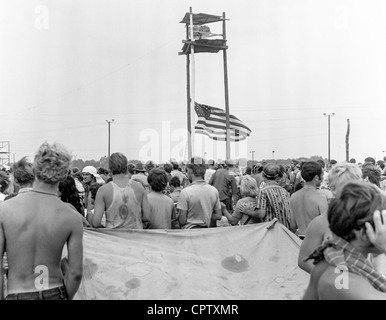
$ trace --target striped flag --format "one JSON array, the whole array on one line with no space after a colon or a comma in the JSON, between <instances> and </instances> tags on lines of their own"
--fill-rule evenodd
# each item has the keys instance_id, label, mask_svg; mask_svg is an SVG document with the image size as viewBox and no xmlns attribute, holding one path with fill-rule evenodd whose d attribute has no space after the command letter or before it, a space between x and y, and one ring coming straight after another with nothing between
<instances>
[{"instance_id":1,"label":"striped flag","mask_svg":"<svg viewBox=\"0 0 386 320\"><path fill-rule=\"evenodd\" d=\"M211 139L219 141L226 141L226 114L224 110L217 108L201 104L195 103L195 110L198 117L198 120L195 126L195 132L201 134L207 135ZM230 114L229 116L230 124L230 132L229 130L230 141L236 142L238 141L245 140L248 135L249 137L251 130L246 126L236 117Z\"/></svg>"}]
</instances>

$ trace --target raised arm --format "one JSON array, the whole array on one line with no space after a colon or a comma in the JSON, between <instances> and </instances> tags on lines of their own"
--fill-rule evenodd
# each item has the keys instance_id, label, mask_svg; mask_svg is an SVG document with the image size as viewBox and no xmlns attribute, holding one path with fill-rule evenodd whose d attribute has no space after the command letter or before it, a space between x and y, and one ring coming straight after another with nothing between
<instances>
[{"instance_id":1,"label":"raised arm","mask_svg":"<svg viewBox=\"0 0 386 320\"><path fill-rule=\"evenodd\" d=\"M382 213L378 210L376 210L373 215L374 229L372 226L369 222L366 222L365 227L366 225L366 232L369 239L372 244L379 249L382 253L386 253L386 210L382 210Z\"/></svg>"}]
</instances>

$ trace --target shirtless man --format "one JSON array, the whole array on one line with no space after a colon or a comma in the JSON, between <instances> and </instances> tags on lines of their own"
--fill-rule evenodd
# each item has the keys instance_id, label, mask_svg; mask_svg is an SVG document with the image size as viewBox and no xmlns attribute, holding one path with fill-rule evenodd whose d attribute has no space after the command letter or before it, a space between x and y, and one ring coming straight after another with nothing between
<instances>
[{"instance_id":1,"label":"shirtless man","mask_svg":"<svg viewBox=\"0 0 386 320\"><path fill-rule=\"evenodd\" d=\"M101 223L103 215L106 214L106 228L137 229L149 228L149 216L151 211L147 196L147 192L140 182L134 181L127 175L128 167L128 161L125 155L121 153L112 153L109 159L109 169L112 175L112 180L98 189L95 200L94 214L87 215L87 219L94 228L102 227Z\"/></svg>"},{"instance_id":2,"label":"shirtless man","mask_svg":"<svg viewBox=\"0 0 386 320\"><path fill-rule=\"evenodd\" d=\"M82 278L83 262L83 253L82 238L83 232L81 215L58 197L58 183L67 176L71 159L71 155L60 145L55 143L51 145L43 143L35 156L33 167L35 178L32 189L0 204L0 299L4 298L3 256L6 251L8 262L7 300L24 299L29 300L42 299L61 300L72 299L79 287ZM68 260L66 259L67 270L64 277L61 268L61 261L63 249L67 244Z\"/></svg>"},{"instance_id":3,"label":"shirtless man","mask_svg":"<svg viewBox=\"0 0 386 320\"><path fill-rule=\"evenodd\" d=\"M313 263L310 261L304 261L316 247L320 245L323 241L325 239L331 235L327 218L327 212L325 212L313 219L308 225L305 233L305 237L301 245L298 258L298 264L300 268L309 273L310 273L313 267ZM330 189L334 196L335 197L339 196L341 190L345 183L352 181L360 181L362 174L361 169L355 164L343 162L335 165L330 171L328 176Z\"/></svg>"},{"instance_id":4,"label":"shirtless man","mask_svg":"<svg viewBox=\"0 0 386 320\"><path fill-rule=\"evenodd\" d=\"M327 198L321 193L317 189L320 185L323 179L323 174L322 167L316 161L308 161L303 164L301 172L301 176L305 181L303 188L292 194L290 200L291 213L294 225L297 230L298 237L304 237L305 232L308 225L315 217L327 212L328 206Z\"/></svg>"},{"instance_id":5,"label":"shirtless man","mask_svg":"<svg viewBox=\"0 0 386 320\"><path fill-rule=\"evenodd\" d=\"M378 272L367 258L369 254L376 254L386 253L386 196L380 193L375 186L361 182L349 182L344 187L339 197L333 200L328 210L328 220L333 236L319 247L310 255L310 259L315 260L315 266L312 270L309 285L304 295L303 300L343 300L386 299L386 277Z\"/></svg>"}]
</instances>

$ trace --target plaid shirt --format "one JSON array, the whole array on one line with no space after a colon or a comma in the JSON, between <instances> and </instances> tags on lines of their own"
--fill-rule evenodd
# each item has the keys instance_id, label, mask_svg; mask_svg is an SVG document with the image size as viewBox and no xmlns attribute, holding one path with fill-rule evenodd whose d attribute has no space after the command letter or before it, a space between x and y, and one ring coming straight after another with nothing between
<instances>
[{"instance_id":1,"label":"plaid shirt","mask_svg":"<svg viewBox=\"0 0 386 320\"><path fill-rule=\"evenodd\" d=\"M286 190L275 183L276 184L266 184L259 192L257 197L257 201L256 207L258 208L265 209L266 213L265 217L262 219L264 223L265 222L271 221L275 218L286 227L291 230L290 217L291 217L289 204L290 198L290 194Z\"/></svg>"}]
</instances>

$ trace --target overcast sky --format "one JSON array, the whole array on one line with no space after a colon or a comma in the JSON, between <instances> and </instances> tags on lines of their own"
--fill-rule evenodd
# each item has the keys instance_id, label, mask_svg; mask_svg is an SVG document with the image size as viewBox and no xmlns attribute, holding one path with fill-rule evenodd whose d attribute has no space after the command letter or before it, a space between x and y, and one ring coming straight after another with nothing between
<instances>
[{"instance_id":1,"label":"overcast sky","mask_svg":"<svg viewBox=\"0 0 386 320\"><path fill-rule=\"evenodd\" d=\"M42 141L63 143L77 159L99 159L108 153L108 121L115 119L111 124L111 152L122 152L130 159L164 161L171 157L181 159L185 157L186 143L183 137L187 127L186 78L186 56L180 54L185 36L185 26L180 22L190 7L197 13L220 15L224 12L229 20L226 24L230 113L242 120L253 132L244 143L231 143L231 156L251 158L253 152L254 159L307 157L315 155L328 156L328 118L322 114L336 114L331 117L331 158L341 161L345 160L347 119L350 119L350 156L362 162L367 155L380 159L386 149L384 136L386 111L386 1L249 0L194 1L176 0L117 0L113 1L91 0L42 1L28 0L0 0L0 97L1 113L0 141L10 141L11 151L17 160L26 155L32 159ZM224 109L223 54L201 53L195 55L195 101ZM225 142L213 144L209 138L197 135L195 154L209 158L225 158ZM208 24L212 32L221 33L221 23Z\"/></svg>"}]
</instances>

